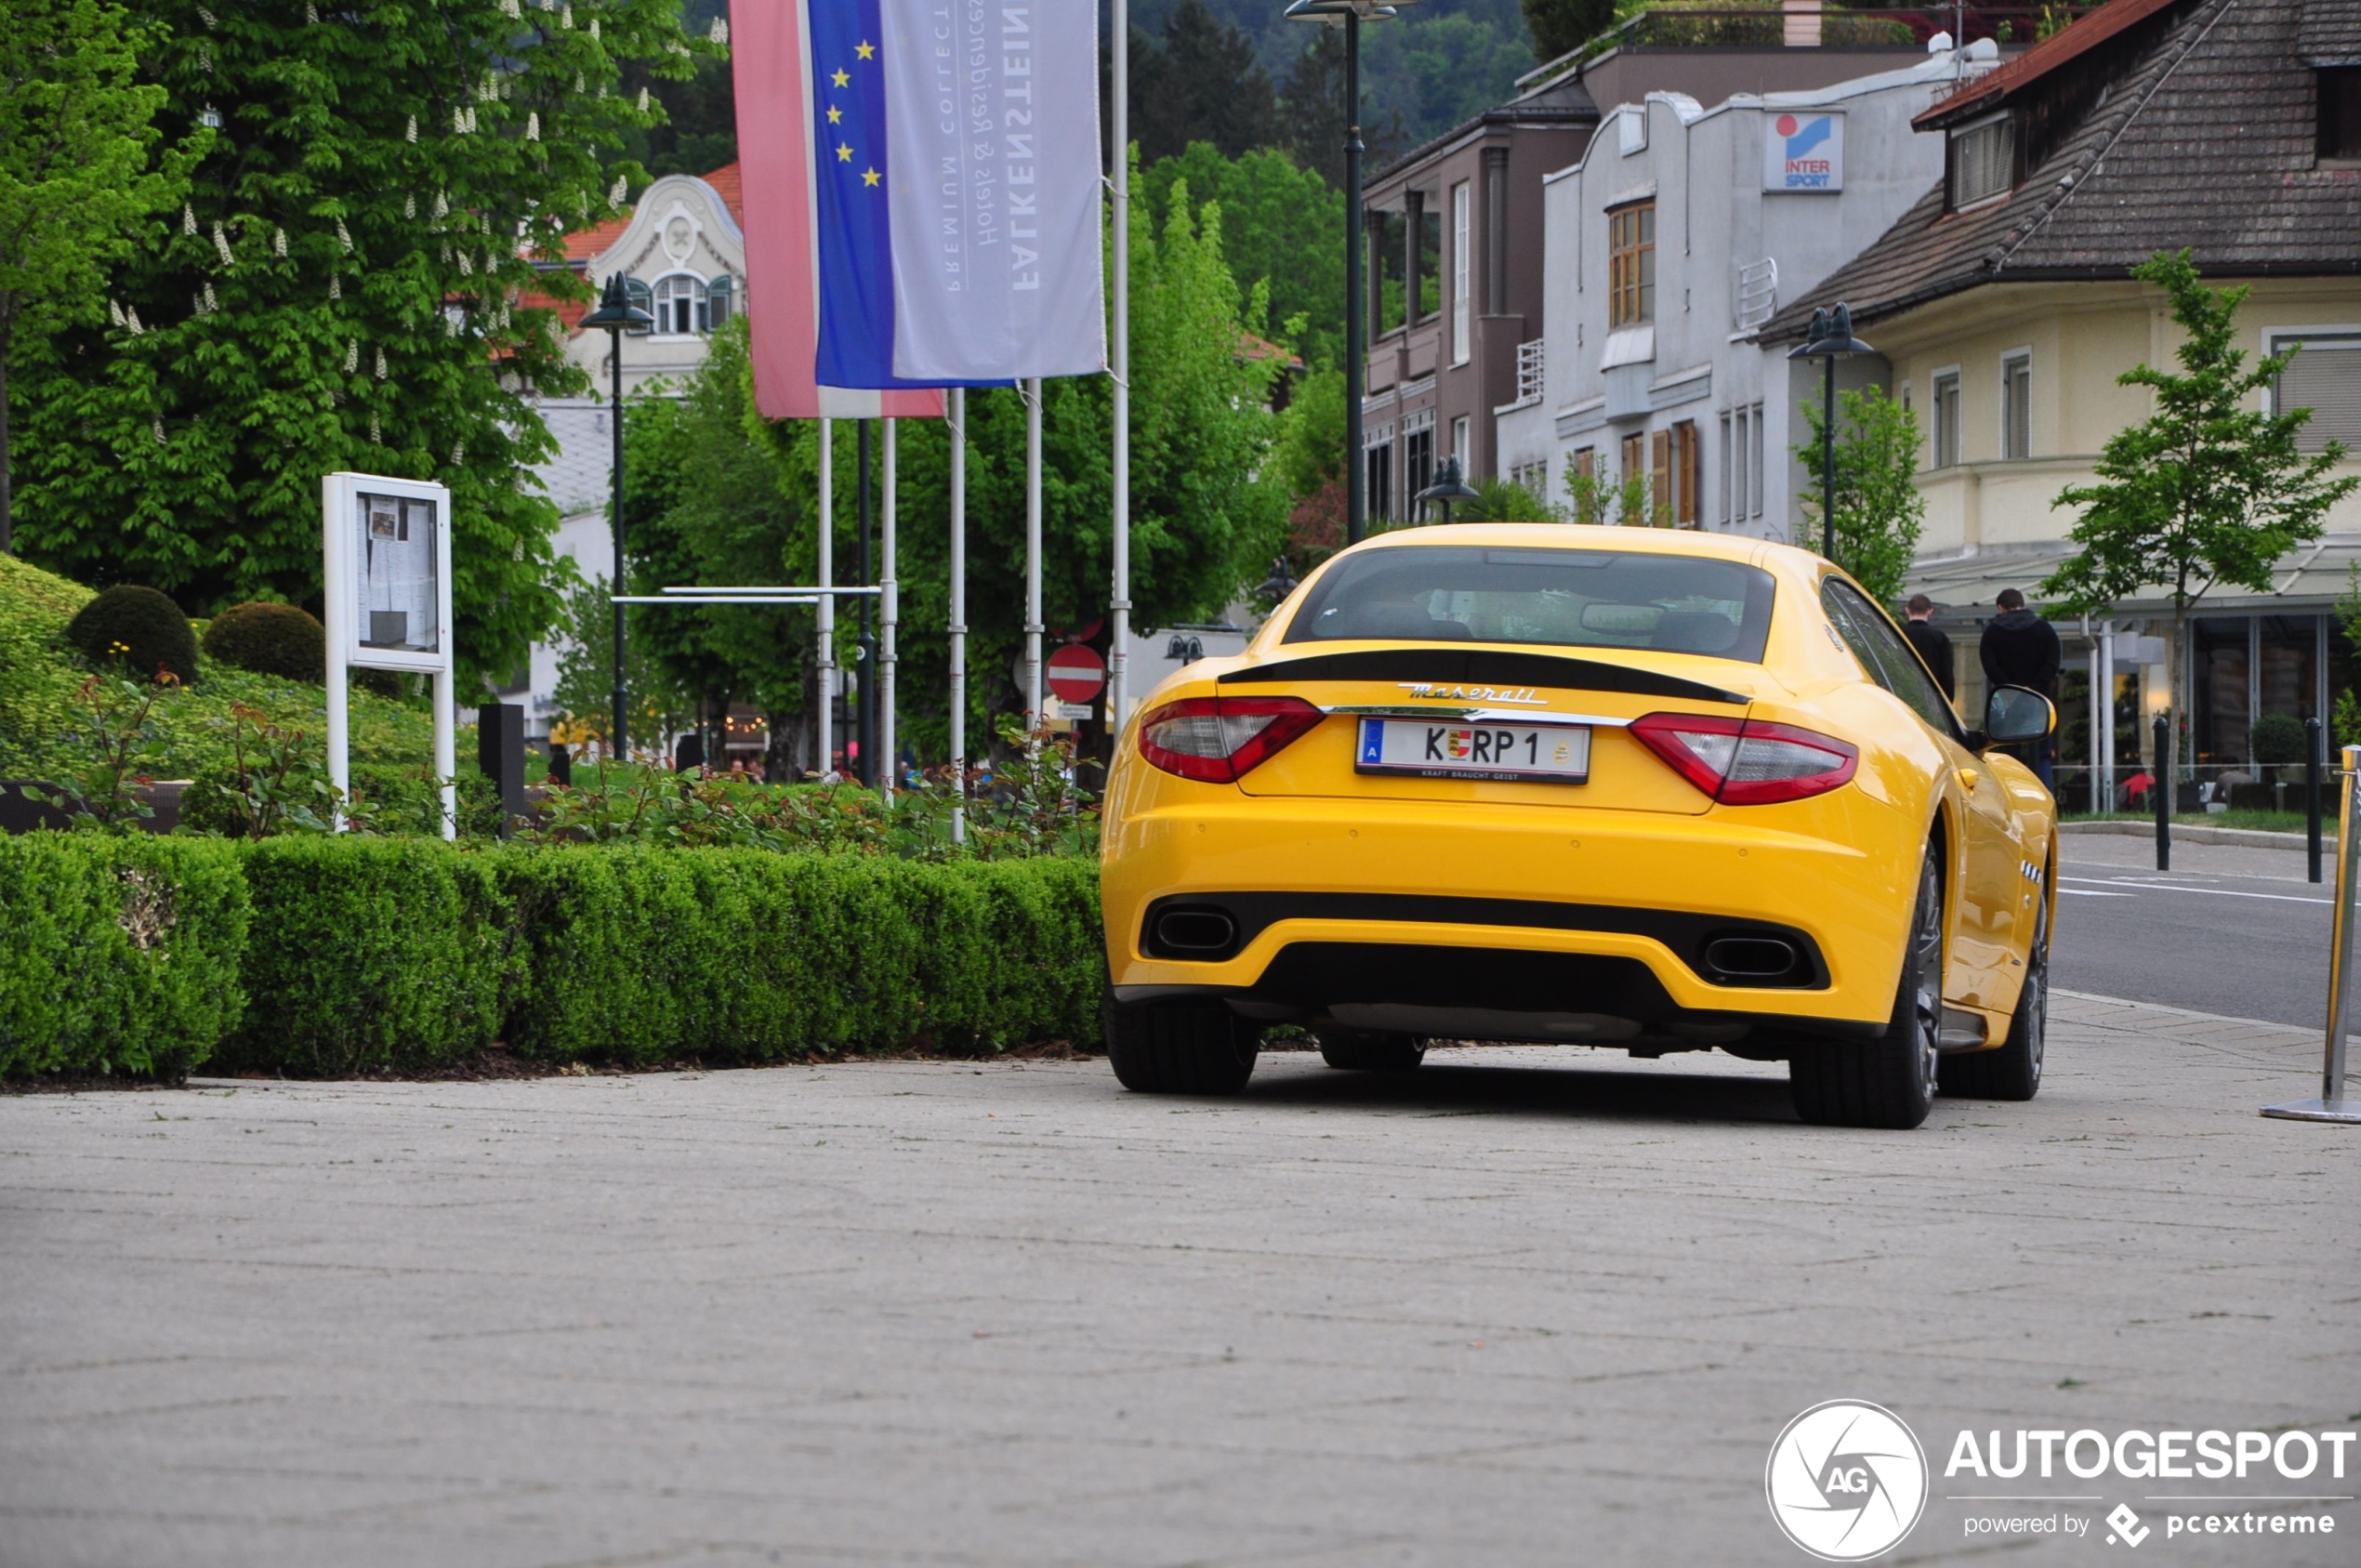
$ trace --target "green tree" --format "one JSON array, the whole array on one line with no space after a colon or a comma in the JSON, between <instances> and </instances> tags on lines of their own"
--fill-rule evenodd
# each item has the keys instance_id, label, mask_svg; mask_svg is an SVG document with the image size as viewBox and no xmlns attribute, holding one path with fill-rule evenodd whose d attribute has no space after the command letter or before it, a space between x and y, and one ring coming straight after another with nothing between
<instances>
[{"instance_id":1,"label":"green tree","mask_svg":"<svg viewBox=\"0 0 2361 1568\"><path fill-rule=\"evenodd\" d=\"M1616 14L1616 0L1523 0L1523 10L1532 36L1533 56L1548 62L1572 52L1614 23Z\"/></svg>"},{"instance_id":2,"label":"green tree","mask_svg":"<svg viewBox=\"0 0 2361 1568\"><path fill-rule=\"evenodd\" d=\"M559 620L558 680L553 699L561 719L551 739L575 745L594 737L602 741L612 733L613 641L613 600L604 580L575 580L562 592ZM633 626L627 639L627 716L635 754L651 754L666 734L692 724L697 707L694 694L683 689Z\"/></svg>"},{"instance_id":3,"label":"green tree","mask_svg":"<svg viewBox=\"0 0 2361 1568\"><path fill-rule=\"evenodd\" d=\"M612 0L593 10L514 0L449 0L431 7L274 4L209 8L194 0L140 0L135 17L169 33L141 64L168 98L158 121L169 138L208 114L221 121L176 221L115 271L123 323L71 328L51 337L22 400L21 544L28 555L87 580L143 580L198 610L257 597L320 604L319 478L340 468L437 480L452 488L456 655L469 676L511 669L558 610L550 538L558 517L531 475L553 445L527 394L580 389L553 310L528 303L527 290L578 299L587 286L567 270L535 266L569 228L615 213L616 183L640 172L609 157L628 133L661 122L661 103L614 90L623 65L640 59L676 76L713 46L682 33L677 0Z\"/></svg>"},{"instance_id":4,"label":"green tree","mask_svg":"<svg viewBox=\"0 0 2361 1568\"><path fill-rule=\"evenodd\" d=\"M2195 605L2217 583L2265 592L2274 567L2291 548L2320 537L2328 508L2354 490L2361 479L2332 476L2346 453L2339 441L2307 455L2297 441L2310 409L2261 413L2260 402L2294 357L2294 349L2249 362L2237 342L2236 315L2249 290L2205 285L2187 251L2159 254L2132 270L2133 277L2162 288L2184 337L2177 350L2178 373L2142 364L2117 377L2120 385L2148 389L2157 412L2109 439L2096 468L2097 482L2064 488L2053 504L2081 512L2069 535L2080 550L2040 586L2065 613L2101 613L2151 585L2162 585L2173 605L2170 649L2171 724L2163 777L2177 778L2185 626Z\"/></svg>"},{"instance_id":5,"label":"green tree","mask_svg":"<svg viewBox=\"0 0 2361 1568\"><path fill-rule=\"evenodd\" d=\"M1253 41L1240 29L1217 18L1203 0L1182 0L1167 16L1161 40L1135 27L1130 37L1132 133L1147 163L1182 152L1194 140L1208 141L1227 158L1282 141L1281 123L1273 81L1257 58Z\"/></svg>"},{"instance_id":6,"label":"green tree","mask_svg":"<svg viewBox=\"0 0 2361 1568\"><path fill-rule=\"evenodd\" d=\"M1915 483L1919 441L1914 413L1875 386L1840 393L1838 441L1835 450L1835 560L1879 600L1890 606L1899 603L1923 523L1924 501ZM1815 550L1821 542L1820 509L1823 504L1825 422L1820 409L1807 402L1803 405L1809 438L1794 449L1809 474L1810 485L1799 494L1810 519L1807 537L1800 530L1799 542Z\"/></svg>"},{"instance_id":7,"label":"green tree","mask_svg":"<svg viewBox=\"0 0 2361 1568\"><path fill-rule=\"evenodd\" d=\"M125 10L103 0L17 0L0 34L0 554L13 549L8 371L14 345L44 338L64 325L103 321L108 269L138 244L149 217L179 198L186 168L205 139L201 130L149 168L148 150L160 135L151 122L166 99L162 88L136 82L136 54L152 38L131 25Z\"/></svg>"},{"instance_id":8,"label":"green tree","mask_svg":"<svg viewBox=\"0 0 2361 1568\"><path fill-rule=\"evenodd\" d=\"M1168 210L1173 186L1184 182L1195 201L1220 204L1223 258L1239 284L1250 292L1259 283L1268 288L1268 321L1246 323L1259 335L1292 336L1308 364L1336 364L1343 346L1344 198L1313 170L1300 166L1286 152L1261 148L1229 158L1210 143L1198 140L1180 154L1145 166L1140 192L1158 210Z\"/></svg>"}]
</instances>

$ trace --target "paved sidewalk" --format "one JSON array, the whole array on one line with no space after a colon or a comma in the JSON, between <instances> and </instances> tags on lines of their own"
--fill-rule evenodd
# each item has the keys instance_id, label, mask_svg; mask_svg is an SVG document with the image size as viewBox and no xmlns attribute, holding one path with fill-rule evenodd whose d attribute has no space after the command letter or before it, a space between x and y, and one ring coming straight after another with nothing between
<instances>
[{"instance_id":1,"label":"paved sidewalk","mask_svg":"<svg viewBox=\"0 0 2361 1568\"><path fill-rule=\"evenodd\" d=\"M1644 1063L1570 1048L1447 1052L1405 1081L1334 1074L1301 1053L1268 1056L1247 1098L1224 1103L1124 1096L1101 1063L903 1063L464 1085L332 1084L0 1099L0 1562L13 1568L466 1564L1642 1564L1806 1563L1773 1529L1761 1486L1771 1440L1806 1405L1844 1395L1890 1405L1931 1451L1935 1496L1900 1561L2107 1560L2104 1524L2081 1540L1972 1538L1941 1467L1959 1429L2350 1427L2361 1410L2354 1216L2361 1187L2361 1131L2262 1120L2259 1103L2312 1092L2316 1042L2307 1032L2062 996L2044 1095L2028 1106L1946 1100L1911 1135L1800 1127L1777 1070L1707 1056ZM2337 1539L2147 1540L2138 1561L2349 1564L2361 1513L2344 1502ZM2140 1497L2143 1482L2101 1482L2089 1515Z\"/></svg>"}]
</instances>

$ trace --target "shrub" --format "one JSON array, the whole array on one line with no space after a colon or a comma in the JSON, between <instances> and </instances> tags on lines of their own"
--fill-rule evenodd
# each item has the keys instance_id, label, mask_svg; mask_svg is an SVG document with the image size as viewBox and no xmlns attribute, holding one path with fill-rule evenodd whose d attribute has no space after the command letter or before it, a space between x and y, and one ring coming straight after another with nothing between
<instances>
[{"instance_id":1,"label":"shrub","mask_svg":"<svg viewBox=\"0 0 2361 1568\"><path fill-rule=\"evenodd\" d=\"M204 1061L218 1040L236 1023L244 1002L239 976L248 937L249 902L234 850L226 845L97 834L37 833L0 839L0 1074L122 1072L177 1078Z\"/></svg>"},{"instance_id":2,"label":"shrub","mask_svg":"<svg viewBox=\"0 0 2361 1568\"><path fill-rule=\"evenodd\" d=\"M2266 765L2300 764L2305 760L2306 731L2302 721L2288 714L2267 714L2254 720L2250 733L2251 749L2255 762Z\"/></svg>"},{"instance_id":3,"label":"shrub","mask_svg":"<svg viewBox=\"0 0 2361 1568\"><path fill-rule=\"evenodd\" d=\"M517 918L518 980L507 1028L513 1048L543 1058L647 1064L690 1054L709 1061L759 1061L798 1053L890 1048L912 1043L989 1048L1028 1039L1095 1039L1101 969L1095 869L1080 862L1050 860L924 864L870 856L785 855L743 850L668 850L634 846L583 846L506 853L501 863Z\"/></svg>"},{"instance_id":4,"label":"shrub","mask_svg":"<svg viewBox=\"0 0 2361 1568\"><path fill-rule=\"evenodd\" d=\"M103 667L119 652L128 671L146 679L166 670L184 684L195 677L197 666L197 642L188 617L169 597L153 588L122 584L100 592L79 611L67 625L66 637L94 666Z\"/></svg>"},{"instance_id":5,"label":"shrub","mask_svg":"<svg viewBox=\"0 0 2361 1568\"><path fill-rule=\"evenodd\" d=\"M500 903L492 856L473 855L433 838L283 837L240 847L253 905L253 936L244 968L249 1008L240 1030L224 1043L218 1057L227 1067L330 1076L375 1068L419 1070L481 1049L496 1037L507 970L507 912Z\"/></svg>"},{"instance_id":6,"label":"shrub","mask_svg":"<svg viewBox=\"0 0 2361 1568\"><path fill-rule=\"evenodd\" d=\"M325 635L321 622L296 605L258 601L238 604L212 619L203 637L203 650L209 659L241 669L315 683L324 681Z\"/></svg>"}]
</instances>

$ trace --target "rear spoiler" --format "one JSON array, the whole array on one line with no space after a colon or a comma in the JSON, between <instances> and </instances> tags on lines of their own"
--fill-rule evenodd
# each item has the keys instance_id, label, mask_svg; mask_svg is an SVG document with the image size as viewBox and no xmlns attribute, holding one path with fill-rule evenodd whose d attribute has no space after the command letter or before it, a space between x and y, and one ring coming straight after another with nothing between
<instances>
[{"instance_id":1,"label":"rear spoiler","mask_svg":"<svg viewBox=\"0 0 2361 1568\"><path fill-rule=\"evenodd\" d=\"M1651 670L1562 655L1446 646L1416 645L1300 656L1232 669L1217 677L1217 685L1264 684L1328 680L1380 680L1422 684L1501 688L1542 688L1614 692L1744 706L1752 700L1745 694Z\"/></svg>"}]
</instances>

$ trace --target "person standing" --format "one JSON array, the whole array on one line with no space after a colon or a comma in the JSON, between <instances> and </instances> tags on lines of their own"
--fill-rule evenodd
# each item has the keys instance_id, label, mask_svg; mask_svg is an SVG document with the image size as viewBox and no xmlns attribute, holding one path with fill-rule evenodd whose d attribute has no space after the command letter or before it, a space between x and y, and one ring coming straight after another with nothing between
<instances>
[{"instance_id":1,"label":"person standing","mask_svg":"<svg viewBox=\"0 0 2361 1568\"><path fill-rule=\"evenodd\" d=\"M2006 684L2036 690L2055 704L2063 648L2054 627L2026 606L2023 593L2013 587L2001 590L1995 601L1999 613L1984 626L1978 653L1988 689ZM2046 735L2026 749L2026 758L2044 785L2054 793L2052 767L2053 737Z\"/></svg>"},{"instance_id":2,"label":"person standing","mask_svg":"<svg viewBox=\"0 0 2361 1568\"><path fill-rule=\"evenodd\" d=\"M1906 604L1906 618L1903 629L1908 640L1928 667L1946 700L1956 702L1956 679L1953 645L1946 634L1930 623L1933 603L1926 593L1913 594Z\"/></svg>"}]
</instances>

